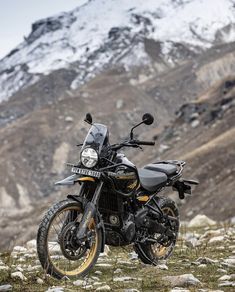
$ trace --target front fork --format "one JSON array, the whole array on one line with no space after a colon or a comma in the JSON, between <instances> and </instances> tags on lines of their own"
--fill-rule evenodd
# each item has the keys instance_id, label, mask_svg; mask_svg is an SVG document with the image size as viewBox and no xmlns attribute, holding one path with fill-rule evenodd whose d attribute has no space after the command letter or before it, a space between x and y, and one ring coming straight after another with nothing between
<instances>
[{"instance_id":1,"label":"front fork","mask_svg":"<svg viewBox=\"0 0 235 292\"><path fill-rule=\"evenodd\" d=\"M78 241L78 243L82 243L87 237L87 233L89 225L92 219L94 219L96 215L97 206L100 196L102 187L103 187L104 182L102 181L100 181L97 186L94 194L92 200L87 203L80 223L79 226L78 233L77 231L76 237Z\"/></svg>"}]
</instances>

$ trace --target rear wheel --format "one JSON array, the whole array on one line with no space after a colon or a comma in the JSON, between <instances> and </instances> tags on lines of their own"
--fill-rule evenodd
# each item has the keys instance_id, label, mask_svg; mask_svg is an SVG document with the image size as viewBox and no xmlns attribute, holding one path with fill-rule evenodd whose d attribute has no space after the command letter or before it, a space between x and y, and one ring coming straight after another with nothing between
<instances>
[{"instance_id":1,"label":"rear wheel","mask_svg":"<svg viewBox=\"0 0 235 292\"><path fill-rule=\"evenodd\" d=\"M174 201L169 198L162 197L158 197L158 202L159 206L164 214L174 217L178 219L174 224L174 225L171 229L175 234L175 238L170 241L163 244L158 243L148 244L137 244L135 245L135 249L139 257L143 263L157 265L158 261L160 260L167 259L172 253L175 246L179 229L179 214L178 209ZM162 235L157 233L152 236L157 239Z\"/></svg>"},{"instance_id":2,"label":"rear wheel","mask_svg":"<svg viewBox=\"0 0 235 292\"><path fill-rule=\"evenodd\" d=\"M51 207L45 215L39 227L37 238L37 248L39 259L43 268L47 271L46 272L56 278L60 279L65 276L72 278L86 275L91 269L96 262L101 251L102 235L100 229L97 229L97 225L94 218L89 222L89 228L86 240L79 245L76 239L76 232L78 229L83 213L81 206L76 202L67 199L58 203Z\"/></svg>"}]
</instances>

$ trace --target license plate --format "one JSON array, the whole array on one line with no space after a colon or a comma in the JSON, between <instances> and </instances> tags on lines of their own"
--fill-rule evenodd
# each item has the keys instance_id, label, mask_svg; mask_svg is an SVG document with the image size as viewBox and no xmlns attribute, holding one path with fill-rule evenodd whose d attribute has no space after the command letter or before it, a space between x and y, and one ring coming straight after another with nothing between
<instances>
[{"instance_id":1,"label":"license plate","mask_svg":"<svg viewBox=\"0 0 235 292\"><path fill-rule=\"evenodd\" d=\"M101 174L101 172L91 170L87 169L77 168L79 167L73 167L71 171L74 173L78 174L85 175L93 177L100 178Z\"/></svg>"}]
</instances>

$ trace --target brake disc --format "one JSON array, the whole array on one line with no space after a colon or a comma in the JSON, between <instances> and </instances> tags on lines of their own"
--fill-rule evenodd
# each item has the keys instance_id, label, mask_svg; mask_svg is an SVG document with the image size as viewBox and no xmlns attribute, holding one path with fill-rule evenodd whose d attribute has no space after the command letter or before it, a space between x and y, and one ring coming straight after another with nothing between
<instances>
[{"instance_id":1,"label":"brake disc","mask_svg":"<svg viewBox=\"0 0 235 292\"><path fill-rule=\"evenodd\" d=\"M76 239L76 232L78 228L77 222L69 222L63 229L60 234L59 239L61 250L64 256L68 259L74 261L79 259L84 256L87 250L87 246L84 244L79 244Z\"/></svg>"}]
</instances>

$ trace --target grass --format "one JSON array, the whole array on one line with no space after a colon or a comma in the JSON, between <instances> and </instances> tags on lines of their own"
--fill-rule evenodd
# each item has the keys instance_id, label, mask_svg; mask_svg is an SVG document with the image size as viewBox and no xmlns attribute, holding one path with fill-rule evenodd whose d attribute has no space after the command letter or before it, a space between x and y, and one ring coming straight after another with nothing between
<instances>
[{"instance_id":1,"label":"grass","mask_svg":"<svg viewBox=\"0 0 235 292\"><path fill-rule=\"evenodd\" d=\"M122 291L126 288L134 288L140 291L170 291L170 286L163 281L162 278L169 275L171 276L191 273L203 283L201 288L212 289L218 289L218 278L223 275L217 271L221 264L207 264L205 268L192 264L200 257L206 257L221 261L231 255L232 251L229 246L234 245L234 235L228 240L216 245L212 245L204 244L196 248L186 248L184 240L179 239L175 250L172 256L167 262L168 270L161 270L155 267L146 265L137 260L129 261L129 254L132 250L131 247L123 248L112 248L108 258L101 257L100 262L111 263L113 268L95 266L87 278L87 289L74 286L71 281L62 280L58 281L46 275L41 268L31 272L22 272L27 277L27 281L15 280L11 280L10 273L15 270L15 265L19 265L19 259L13 259L8 252L1 254L0 259L10 267L9 271L0 274L0 284L11 284L13 287L13 291L23 291L27 292L38 291L47 291L48 287L57 286L64 287L64 291L93 291L103 285L98 285L94 288L89 288L90 282L88 281L94 277L98 277L99 279L93 278L95 282L103 282L111 287L112 291ZM20 263L23 268L30 265L33 266L38 263L36 258L29 258L24 262ZM120 276L128 276L134 279L127 282L118 282L113 280ZM206 231L203 229L190 230L200 234ZM44 283L40 285L36 282L38 277L43 279ZM225 267L228 274L234 273L233 269ZM222 291L231 291L231 287L223 287ZM198 291L198 288L189 287L189 291ZM115 271L121 268L121 273L116 275ZM97 276L96 271L103 272ZM225 250L219 250L222 245ZM128 261L131 263L124 263ZM186 232L182 230L180 232Z\"/></svg>"}]
</instances>

